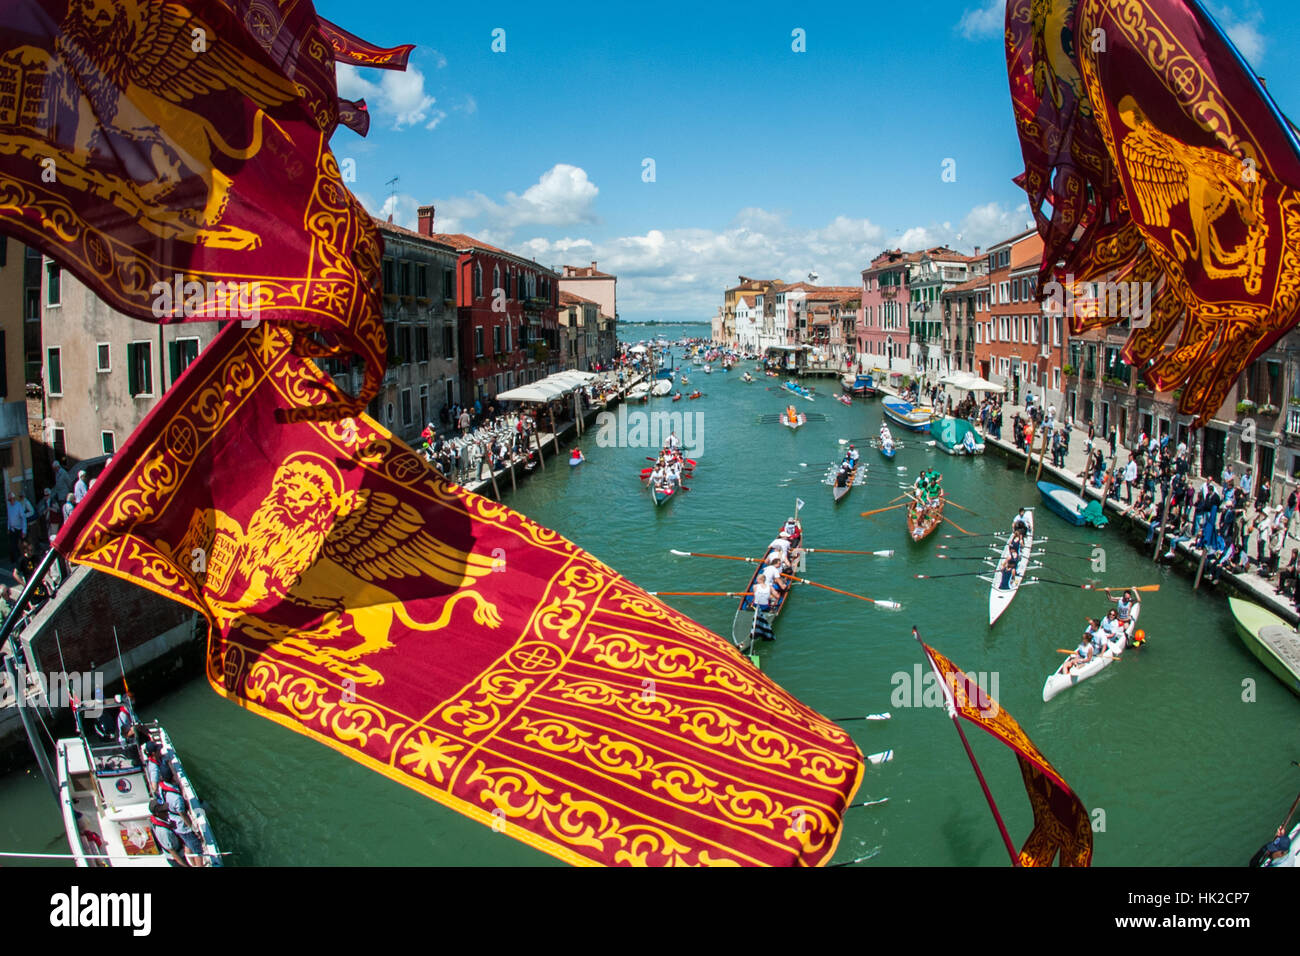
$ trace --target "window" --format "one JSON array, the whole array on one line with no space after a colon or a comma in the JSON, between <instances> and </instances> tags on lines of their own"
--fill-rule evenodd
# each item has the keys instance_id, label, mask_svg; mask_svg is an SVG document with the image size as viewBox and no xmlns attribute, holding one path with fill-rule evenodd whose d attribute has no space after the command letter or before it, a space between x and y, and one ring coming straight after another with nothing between
<instances>
[{"instance_id":1,"label":"window","mask_svg":"<svg viewBox=\"0 0 1300 956\"><path fill-rule=\"evenodd\" d=\"M196 338L182 338L168 343L170 375L170 380L174 383L197 358L199 352L200 340Z\"/></svg>"},{"instance_id":2,"label":"window","mask_svg":"<svg viewBox=\"0 0 1300 956\"><path fill-rule=\"evenodd\" d=\"M406 426L411 424L413 409L411 399L411 389L401 389L400 398L402 417L402 424Z\"/></svg>"},{"instance_id":3,"label":"window","mask_svg":"<svg viewBox=\"0 0 1300 956\"><path fill-rule=\"evenodd\" d=\"M415 361L423 363L428 361L430 356L430 329L426 326L418 326L413 328L414 346L414 351Z\"/></svg>"},{"instance_id":4,"label":"window","mask_svg":"<svg viewBox=\"0 0 1300 956\"><path fill-rule=\"evenodd\" d=\"M483 350L484 344L484 331L482 327L475 327L474 332L475 358L482 358L484 354Z\"/></svg>"},{"instance_id":5,"label":"window","mask_svg":"<svg viewBox=\"0 0 1300 956\"><path fill-rule=\"evenodd\" d=\"M151 396L153 392L153 380L151 350L151 342L134 342L127 345L128 381L129 394L133 397Z\"/></svg>"},{"instance_id":6,"label":"window","mask_svg":"<svg viewBox=\"0 0 1300 956\"><path fill-rule=\"evenodd\" d=\"M401 295L408 296L413 294L413 288L411 276L411 271L412 267L410 262L401 262L399 269L399 291Z\"/></svg>"},{"instance_id":7,"label":"window","mask_svg":"<svg viewBox=\"0 0 1300 956\"><path fill-rule=\"evenodd\" d=\"M63 460L66 456L65 429L56 427L53 432L54 449L55 457Z\"/></svg>"},{"instance_id":8,"label":"window","mask_svg":"<svg viewBox=\"0 0 1300 956\"><path fill-rule=\"evenodd\" d=\"M419 422L430 422L429 411L429 385L421 385L419 388L419 399L420 415Z\"/></svg>"},{"instance_id":9,"label":"window","mask_svg":"<svg viewBox=\"0 0 1300 956\"><path fill-rule=\"evenodd\" d=\"M6 265L7 259L7 239L0 235L0 268L2 268Z\"/></svg>"},{"instance_id":10,"label":"window","mask_svg":"<svg viewBox=\"0 0 1300 956\"><path fill-rule=\"evenodd\" d=\"M47 283L47 305L53 307L59 306L61 302L61 268L57 262L51 260L46 263Z\"/></svg>"},{"instance_id":11,"label":"window","mask_svg":"<svg viewBox=\"0 0 1300 956\"><path fill-rule=\"evenodd\" d=\"M492 331L493 333L493 350L494 354L498 354L502 352L502 328L499 326L494 326Z\"/></svg>"},{"instance_id":12,"label":"window","mask_svg":"<svg viewBox=\"0 0 1300 956\"><path fill-rule=\"evenodd\" d=\"M408 325L400 325L397 330L399 362L402 364L406 364L410 362L413 354L412 341L412 328Z\"/></svg>"},{"instance_id":13,"label":"window","mask_svg":"<svg viewBox=\"0 0 1300 956\"><path fill-rule=\"evenodd\" d=\"M442 290L444 299L454 299L454 270L446 267L443 271L443 283Z\"/></svg>"},{"instance_id":14,"label":"window","mask_svg":"<svg viewBox=\"0 0 1300 956\"><path fill-rule=\"evenodd\" d=\"M115 435L113 431L101 431L101 442L103 454L110 455L115 454Z\"/></svg>"},{"instance_id":15,"label":"window","mask_svg":"<svg viewBox=\"0 0 1300 956\"><path fill-rule=\"evenodd\" d=\"M384 293L392 293L396 292L396 281L394 263L390 257L383 260L383 273L382 277Z\"/></svg>"},{"instance_id":16,"label":"window","mask_svg":"<svg viewBox=\"0 0 1300 956\"><path fill-rule=\"evenodd\" d=\"M445 401L447 405L454 404L454 382L449 379L446 383L446 394Z\"/></svg>"},{"instance_id":17,"label":"window","mask_svg":"<svg viewBox=\"0 0 1300 956\"><path fill-rule=\"evenodd\" d=\"M47 353L47 361L48 367L46 383L49 395L56 396L62 394L61 364L61 350L57 348L48 348Z\"/></svg>"},{"instance_id":18,"label":"window","mask_svg":"<svg viewBox=\"0 0 1300 956\"><path fill-rule=\"evenodd\" d=\"M512 343L512 327L508 324L505 328L505 351L509 352L513 350Z\"/></svg>"},{"instance_id":19,"label":"window","mask_svg":"<svg viewBox=\"0 0 1300 956\"><path fill-rule=\"evenodd\" d=\"M1059 367L1055 367L1053 369L1052 384L1053 390L1059 391L1060 387L1061 371Z\"/></svg>"},{"instance_id":20,"label":"window","mask_svg":"<svg viewBox=\"0 0 1300 956\"><path fill-rule=\"evenodd\" d=\"M500 278L500 270L499 266L494 266L493 275L493 295L496 295L497 290L502 288Z\"/></svg>"},{"instance_id":21,"label":"window","mask_svg":"<svg viewBox=\"0 0 1300 956\"><path fill-rule=\"evenodd\" d=\"M483 294L483 276L481 264L476 263L474 267L473 278L473 294L474 298L481 298Z\"/></svg>"},{"instance_id":22,"label":"window","mask_svg":"<svg viewBox=\"0 0 1300 956\"><path fill-rule=\"evenodd\" d=\"M443 328L443 346L442 357L448 359L452 358L454 354L454 342L453 337L454 333L452 328L448 326Z\"/></svg>"},{"instance_id":23,"label":"window","mask_svg":"<svg viewBox=\"0 0 1300 956\"><path fill-rule=\"evenodd\" d=\"M110 345L107 343L97 343L97 372L107 372L111 371L110 353Z\"/></svg>"}]
</instances>

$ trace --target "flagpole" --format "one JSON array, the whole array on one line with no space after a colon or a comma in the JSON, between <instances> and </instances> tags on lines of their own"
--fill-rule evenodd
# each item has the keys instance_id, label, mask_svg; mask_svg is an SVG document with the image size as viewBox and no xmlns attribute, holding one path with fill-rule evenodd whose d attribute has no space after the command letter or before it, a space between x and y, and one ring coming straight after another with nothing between
<instances>
[{"instance_id":1,"label":"flagpole","mask_svg":"<svg viewBox=\"0 0 1300 956\"><path fill-rule=\"evenodd\" d=\"M950 687L935 665L933 660L927 652L926 658L944 692L949 715L958 734L979 782L997 825L1013 866L1020 866L1019 856L1012 843L1009 834L989 788L962 728ZM918 643L922 643L917 629L914 625L911 633Z\"/></svg>"}]
</instances>

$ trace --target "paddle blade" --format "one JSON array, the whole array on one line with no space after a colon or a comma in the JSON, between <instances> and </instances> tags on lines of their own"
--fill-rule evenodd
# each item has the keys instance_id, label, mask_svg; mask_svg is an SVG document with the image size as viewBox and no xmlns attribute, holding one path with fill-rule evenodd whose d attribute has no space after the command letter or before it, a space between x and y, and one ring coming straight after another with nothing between
<instances>
[{"instance_id":1,"label":"paddle blade","mask_svg":"<svg viewBox=\"0 0 1300 956\"><path fill-rule=\"evenodd\" d=\"M875 600L873 603L878 607L888 610L895 611L901 610L902 606L900 603L887 600Z\"/></svg>"},{"instance_id":2,"label":"paddle blade","mask_svg":"<svg viewBox=\"0 0 1300 956\"><path fill-rule=\"evenodd\" d=\"M893 760L894 754L893 750L887 750L879 753L869 755L865 758L873 765L877 766Z\"/></svg>"},{"instance_id":3,"label":"paddle blade","mask_svg":"<svg viewBox=\"0 0 1300 956\"><path fill-rule=\"evenodd\" d=\"M670 553L671 553L677 556L692 556L690 552L687 552L674 549L670 549Z\"/></svg>"}]
</instances>

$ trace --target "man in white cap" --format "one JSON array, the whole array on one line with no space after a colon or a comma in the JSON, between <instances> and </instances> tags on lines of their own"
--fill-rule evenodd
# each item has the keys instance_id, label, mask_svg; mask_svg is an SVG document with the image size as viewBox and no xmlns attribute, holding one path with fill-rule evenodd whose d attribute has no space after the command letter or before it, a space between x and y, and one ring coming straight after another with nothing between
<instances>
[{"instance_id":1,"label":"man in white cap","mask_svg":"<svg viewBox=\"0 0 1300 956\"><path fill-rule=\"evenodd\" d=\"M87 474L84 469L77 472L77 480L74 486L74 504L79 504L88 492Z\"/></svg>"}]
</instances>

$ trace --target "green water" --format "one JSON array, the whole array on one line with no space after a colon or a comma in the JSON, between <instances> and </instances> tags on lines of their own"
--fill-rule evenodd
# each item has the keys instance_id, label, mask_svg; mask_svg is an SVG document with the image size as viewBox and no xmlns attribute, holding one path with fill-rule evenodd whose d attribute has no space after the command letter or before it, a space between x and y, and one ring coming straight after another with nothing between
<instances>
[{"instance_id":1,"label":"green water","mask_svg":"<svg viewBox=\"0 0 1300 956\"><path fill-rule=\"evenodd\" d=\"M917 581L912 575L954 573L979 565L937 559L938 535L917 546L907 541L902 510L861 518L899 493L895 468L939 467L951 499L979 513L948 512L967 531L1003 530L1017 506L1041 504L1032 483L998 456L956 460L920 445L903 449L892 464L861 443L870 478L837 506L819 480L840 449L836 439L874 435L882 418L875 400L846 408L826 395L799 409L828 417L794 432L756 419L780 411L789 395L769 389L770 378L743 385L739 373L693 374L706 395L697 402L660 400L649 409L697 414L702 444L690 491L657 510L636 478L650 449L597 446L594 430L580 443L589 461L574 470L559 462L523 485L510 504L575 540L649 590L742 590L748 567L737 562L673 557L668 548L750 556L762 549L802 496L806 544L814 547L898 551L892 559L813 554L806 572L816 582L904 604L902 612L881 611L855 600L799 585L776 625L777 642L763 647L762 669L794 694L831 718L891 710L891 722L845 724L865 754L893 748L894 761L867 771L858 799L889 797L887 806L849 811L838 859L880 848L873 865L1004 865L1007 855L952 725L942 710L899 705L897 683L923 661L910 627L970 673L986 672L988 687L1106 826L1095 838L1096 865L1241 865L1271 833L1300 786L1300 703L1242 647L1223 598L1147 561L1115 530L1076 530L1040 508L1036 533L1081 557L1046 554L1040 575L1080 582L1090 576L1087 541L1104 547L1107 584L1160 583L1143 607L1148 646L1044 705L1041 686L1088 616L1104 610L1095 594L1044 584L1024 588L992 631L987 624L988 585L973 577ZM234 865L396 864L547 865L556 862L364 769L329 749L240 710L195 681L143 708L167 726L210 810L219 839ZM35 772L0 778L0 848L60 853L61 823ZM967 733L1017 843L1030 829L1029 809L1013 754L972 727ZM730 634L735 600L687 597L667 599L716 632ZM1254 682L1255 701L1243 702L1243 681Z\"/></svg>"}]
</instances>

